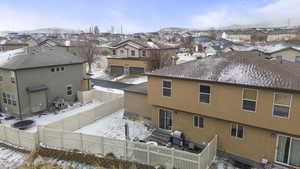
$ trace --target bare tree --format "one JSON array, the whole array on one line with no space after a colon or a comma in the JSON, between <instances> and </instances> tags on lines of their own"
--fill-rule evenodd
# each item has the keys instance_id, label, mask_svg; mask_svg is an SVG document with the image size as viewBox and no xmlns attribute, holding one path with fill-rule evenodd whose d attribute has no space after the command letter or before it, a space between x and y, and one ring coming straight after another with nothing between
<instances>
[{"instance_id":1,"label":"bare tree","mask_svg":"<svg viewBox=\"0 0 300 169\"><path fill-rule=\"evenodd\" d=\"M88 73L92 73L92 64L95 60L96 56L99 55L99 51L96 45L97 44L95 44L91 41L90 40L86 40L84 43L84 45L79 48L78 49L78 53L77 51L78 55L80 55L88 64Z\"/></svg>"},{"instance_id":2,"label":"bare tree","mask_svg":"<svg viewBox=\"0 0 300 169\"><path fill-rule=\"evenodd\" d=\"M172 65L175 58L172 56L167 53L169 52L163 52L162 50L158 49L153 49L150 51L150 55L148 59L151 63L153 69L158 69L168 66Z\"/></svg>"}]
</instances>

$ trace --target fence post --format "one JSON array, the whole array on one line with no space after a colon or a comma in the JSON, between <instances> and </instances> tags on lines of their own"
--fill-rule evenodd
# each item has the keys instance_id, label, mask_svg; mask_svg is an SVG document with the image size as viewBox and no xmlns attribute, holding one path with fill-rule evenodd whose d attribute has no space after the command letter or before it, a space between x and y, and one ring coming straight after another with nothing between
<instances>
[{"instance_id":1,"label":"fence post","mask_svg":"<svg viewBox=\"0 0 300 169\"><path fill-rule=\"evenodd\" d=\"M81 151L84 152L85 152L83 149L83 138L82 133L80 133L80 137L81 147Z\"/></svg>"},{"instance_id":2,"label":"fence post","mask_svg":"<svg viewBox=\"0 0 300 169\"><path fill-rule=\"evenodd\" d=\"M147 164L150 165L150 145L149 144L145 145L147 146Z\"/></svg>"},{"instance_id":3,"label":"fence post","mask_svg":"<svg viewBox=\"0 0 300 169\"><path fill-rule=\"evenodd\" d=\"M207 148L208 148L208 152L207 155L208 153L208 158L209 162L207 164L207 168L209 168L211 161L210 156L211 158L211 143L212 142L208 143Z\"/></svg>"},{"instance_id":4,"label":"fence post","mask_svg":"<svg viewBox=\"0 0 300 169\"><path fill-rule=\"evenodd\" d=\"M201 152L198 156L198 169L202 169L200 168L201 166L201 160L202 154Z\"/></svg>"},{"instance_id":5,"label":"fence post","mask_svg":"<svg viewBox=\"0 0 300 169\"><path fill-rule=\"evenodd\" d=\"M102 136L101 135L100 140L101 148L103 156L105 156L104 145L104 137Z\"/></svg>"},{"instance_id":6,"label":"fence post","mask_svg":"<svg viewBox=\"0 0 300 169\"><path fill-rule=\"evenodd\" d=\"M172 152L172 156L171 163L173 169L174 167L174 148L172 148L171 154Z\"/></svg>"},{"instance_id":7,"label":"fence post","mask_svg":"<svg viewBox=\"0 0 300 169\"><path fill-rule=\"evenodd\" d=\"M5 140L3 141L9 141L7 140L7 136L6 127L4 126L2 126L4 132L4 136Z\"/></svg>"},{"instance_id":8,"label":"fence post","mask_svg":"<svg viewBox=\"0 0 300 169\"><path fill-rule=\"evenodd\" d=\"M19 129L15 129L17 130L17 133L18 137L17 135L18 139L18 146L23 147L21 145L20 134L20 130Z\"/></svg>"},{"instance_id":9,"label":"fence post","mask_svg":"<svg viewBox=\"0 0 300 169\"><path fill-rule=\"evenodd\" d=\"M61 149L64 150L64 143L63 138L64 132L60 130L60 137L61 141L60 139L61 143Z\"/></svg>"},{"instance_id":10,"label":"fence post","mask_svg":"<svg viewBox=\"0 0 300 169\"><path fill-rule=\"evenodd\" d=\"M41 126L37 125L37 131L35 135L35 149L39 149L40 143L40 127Z\"/></svg>"}]
</instances>

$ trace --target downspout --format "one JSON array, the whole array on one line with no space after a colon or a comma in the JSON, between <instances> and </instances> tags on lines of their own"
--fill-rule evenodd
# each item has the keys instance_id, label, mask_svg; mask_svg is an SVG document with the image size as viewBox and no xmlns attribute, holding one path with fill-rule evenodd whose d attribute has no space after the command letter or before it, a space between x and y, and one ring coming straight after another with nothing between
<instances>
[{"instance_id":1,"label":"downspout","mask_svg":"<svg viewBox=\"0 0 300 169\"><path fill-rule=\"evenodd\" d=\"M13 73L15 73L16 83L17 94L18 98L18 101L19 115L21 121L23 119L21 109L20 99L21 101L19 93L19 87L18 89L19 85L18 80L18 75L16 71Z\"/></svg>"}]
</instances>

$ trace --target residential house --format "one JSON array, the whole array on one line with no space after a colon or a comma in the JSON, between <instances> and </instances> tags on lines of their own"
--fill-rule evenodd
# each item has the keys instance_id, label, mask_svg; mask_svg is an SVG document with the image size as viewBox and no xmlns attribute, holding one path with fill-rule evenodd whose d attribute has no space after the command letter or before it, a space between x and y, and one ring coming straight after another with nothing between
<instances>
[{"instance_id":1,"label":"residential house","mask_svg":"<svg viewBox=\"0 0 300 169\"><path fill-rule=\"evenodd\" d=\"M292 47L285 47L287 48L283 48L266 54L268 55L275 58L287 60L291 62L300 63L300 50L296 48Z\"/></svg>"},{"instance_id":2,"label":"residential house","mask_svg":"<svg viewBox=\"0 0 300 169\"><path fill-rule=\"evenodd\" d=\"M76 101L77 91L88 89L88 79L86 79L86 68L84 63L80 57L75 56L61 48L57 47L32 47L30 48L24 48L2 53L0 57L0 82L1 104L1 110L21 118L25 116L29 116L35 113L43 112L51 107L55 100L60 99L64 100L64 102L72 102Z\"/></svg>"},{"instance_id":3,"label":"residential house","mask_svg":"<svg viewBox=\"0 0 300 169\"><path fill-rule=\"evenodd\" d=\"M296 30L277 30L270 32L267 37L267 41L269 42L278 41L299 41L300 39L300 32Z\"/></svg>"},{"instance_id":4,"label":"residential house","mask_svg":"<svg viewBox=\"0 0 300 169\"><path fill-rule=\"evenodd\" d=\"M221 54L178 65L175 65L148 73L147 96L147 102L152 107L150 112L152 125L157 128L169 131L173 131L177 130L183 132L187 141L200 145L205 145L217 134L219 139L218 148L220 155L228 157L234 160L258 166L263 162L271 162L286 166L300 166L300 132L299 128L300 94L300 69L299 65L288 61L272 60L266 59L258 54L254 55L255 52L250 52L250 56L245 52L231 52L227 54ZM145 97L125 98L126 104L135 104L137 99L143 106L145 110L134 110L143 112L147 110L145 105L141 103ZM139 87L128 92L139 90ZM129 111L133 108L127 105ZM141 92L133 92L137 95Z\"/></svg>"},{"instance_id":5,"label":"residential house","mask_svg":"<svg viewBox=\"0 0 300 169\"><path fill-rule=\"evenodd\" d=\"M28 46L28 44L23 42L24 41L18 40L2 40L0 43L0 51L7 51L16 49L23 48Z\"/></svg>"},{"instance_id":6,"label":"residential house","mask_svg":"<svg viewBox=\"0 0 300 169\"><path fill-rule=\"evenodd\" d=\"M142 74L148 71L152 70L156 67L156 63L160 61L161 57L168 56L175 56L178 50L177 47L159 44L151 41L146 42L134 39L128 39L123 41L122 41L115 45L111 47L112 52L112 56L107 58L108 62L108 69L111 74Z\"/></svg>"}]
</instances>

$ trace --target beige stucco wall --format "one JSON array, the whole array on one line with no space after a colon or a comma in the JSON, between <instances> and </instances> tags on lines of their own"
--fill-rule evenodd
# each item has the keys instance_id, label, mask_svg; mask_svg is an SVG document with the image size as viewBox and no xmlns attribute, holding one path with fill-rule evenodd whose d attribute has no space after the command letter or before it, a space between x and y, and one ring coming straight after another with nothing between
<instances>
[{"instance_id":1,"label":"beige stucco wall","mask_svg":"<svg viewBox=\"0 0 300 169\"><path fill-rule=\"evenodd\" d=\"M118 48L113 49L111 49L116 51L116 55L114 56L123 57L137 57L135 58L141 57L145 57L143 56L142 55L142 50L140 50L136 48L131 45L127 44L124 45ZM131 51L135 51L135 56L133 56L131 55ZM123 52L123 53L121 52L122 50Z\"/></svg>"},{"instance_id":2,"label":"beige stucco wall","mask_svg":"<svg viewBox=\"0 0 300 169\"><path fill-rule=\"evenodd\" d=\"M287 50L285 50L271 54L271 56L275 57L280 56L282 56L283 59L286 60L293 62L295 62L295 60L296 56L300 56L300 52L295 50L289 49Z\"/></svg>"},{"instance_id":3,"label":"beige stucco wall","mask_svg":"<svg viewBox=\"0 0 300 169\"><path fill-rule=\"evenodd\" d=\"M148 104L147 95L134 93L126 91L124 93L124 106L125 112L128 112L137 116L138 120L145 121L147 121L151 119L151 114L152 106Z\"/></svg>"},{"instance_id":4,"label":"beige stucco wall","mask_svg":"<svg viewBox=\"0 0 300 169\"><path fill-rule=\"evenodd\" d=\"M213 119L215 118L204 117L204 128L194 128L193 123L193 116L196 114L173 110L172 110L172 130L177 130L183 132L187 140L192 141L192 142L205 145L216 135L218 135L218 150L233 154L238 156L245 157L252 160L259 162L264 158L269 161L273 161L275 156L276 136L272 135L271 131L261 129L248 126L244 126L244 139L238 139L230 136L231 122L221 120ZM158 117L159 107L154 107L152 113L153 125L158 128Z\"/></svg>"}]
</instances>

